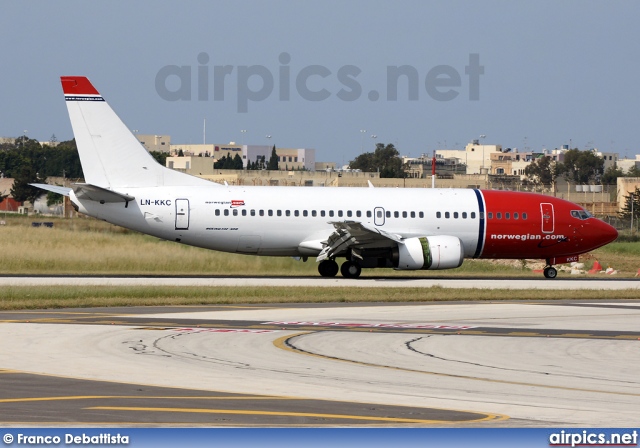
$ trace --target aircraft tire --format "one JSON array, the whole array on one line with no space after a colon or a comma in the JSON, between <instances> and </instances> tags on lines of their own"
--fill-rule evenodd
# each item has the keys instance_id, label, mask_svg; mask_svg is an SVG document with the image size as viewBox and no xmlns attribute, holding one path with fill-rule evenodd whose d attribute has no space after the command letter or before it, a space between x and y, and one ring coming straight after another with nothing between
<instances>
[{"instance_id":1,"label":"aircraft tire","mask_svg":"<svg viewBox=\"0 0 640 448\"><path fill-rule=\"evenodd\" d=\"M557 271L554 267L550 266L544 269L544 274L545 278L552 279L556 278L557 276Z\"/></svg>"},{"instance_id":2,"label":"aircraft tire","mask_svg":"<svg viewBox=\"0 0 640 448\"><path fill-rule=\"evenodd\" d=\"M322 277L335 277L339 270L338 264L333 260L324 260L318 264L318 269L319 272Z\"/></svg>"},{"instance_id":3,"label":"aircraft tire","mask_svg":"<svg viewBox=\"0 0 640 448\"><path fill-rule=\"evenodd\" d=\"M348 278L354 278L354 279L359 277L361 273L361 267L357 264L353 262L349 261L345 261L341 266L340 270L343 277Z\"/></svg>"}]
</instances>

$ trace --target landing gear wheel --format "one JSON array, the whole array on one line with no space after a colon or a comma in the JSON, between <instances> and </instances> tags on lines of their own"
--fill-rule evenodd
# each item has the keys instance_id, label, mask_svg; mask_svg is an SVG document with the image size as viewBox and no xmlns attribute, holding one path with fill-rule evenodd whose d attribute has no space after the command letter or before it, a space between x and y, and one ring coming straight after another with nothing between
<instances>
[{"instance_id":1,"label":"landing gear wheel","mask_svg":"<svg viewBox=\"0 0 640 448\"><path fill-rule=\"evenodd\" d=\"M353 262L349 261L345 261L341 266L340 270L343 277L348 278L354 278L354 279L359 277L361 273L361 267L357 264Z\"/></svg>"},{"instance_id":2,"label":"landing gear wheel","mask_svg":"<svg viewBox=\"0 0 640 448\"><path fill-rule=\"evenodd\" d=\"M319 272L322 277L335 277L339 271L339 267L337 263L333 260L324 260L318 264L318 269Z\"/></svg>"},{"instance_id":3,"label":"landing gear wheel","mask_svg":"<svg viewBox=\"0 0 640 448\"><path fill-rule=\"evenodd\" d=\"M545 278L552 279L556 278L557 274L557 271L554 267L550 266L549 266L544 269L544 274Z\"/></svg>"}]
</instances>

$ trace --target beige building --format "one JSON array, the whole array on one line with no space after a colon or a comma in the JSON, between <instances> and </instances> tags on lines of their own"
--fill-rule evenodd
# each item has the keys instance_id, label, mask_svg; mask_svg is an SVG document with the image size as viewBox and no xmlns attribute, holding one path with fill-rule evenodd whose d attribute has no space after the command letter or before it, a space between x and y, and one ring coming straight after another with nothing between
<instances>
[{"instance_id":1,"label":"beige building","mask_svg":"<svg viewBox=\"0 0 640 448\"><path fill-rule=\"evenodd\" d=\"M436 154L445 158L456 158L467 166L466 174L489 174L491 165L491 155L495 153L502 153L502 145L481 145L477 139L466 145L465 150L455 150L441 149L436 151Z\"/></svg>"},{"instance_id":2,"label":"beige building","mask_svg":"<svg viewBox=\"0 0 640 448\"><path fill-rule=\"evenodd\" d=\"M636 188L640 188L640 177L618 177L617 180L617 198L618 206L619 210L622 210L626 201L625 197L634 192Z\"/></svg>"},{"instance_id":3,"label":"beige building","mask_svg":"<svg viewBox=\"0 0 640 448\"><path fill-rule=\"evenodd\" d=\"M146 149L151 152L157 152L170 153L171 139L169 135L138 134L135 134L137 138Z\"/></svg>"}]
</instances>

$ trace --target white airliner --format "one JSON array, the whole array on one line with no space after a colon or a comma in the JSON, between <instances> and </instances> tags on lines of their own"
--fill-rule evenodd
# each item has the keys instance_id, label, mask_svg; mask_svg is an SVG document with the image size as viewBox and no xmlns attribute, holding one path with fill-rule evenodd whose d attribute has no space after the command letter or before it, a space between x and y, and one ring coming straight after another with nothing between
<instances>
[{"instance_id":1,"label":"white airliner","mask_svg":"<svg viewBox=\"0 0 640 448\"><path fill-rule=\"evenodd\" d=\"M76 209L84 214L163 239L224 252L272 256L317 257L319 274L331 278L340 271L344 277L357 278L363 268L388 267L400 270L459 268L465 258L525 259L536 258L546 260L545 277L554 278L558 274L553 265L577 260L578 256L615 240L618 231L575 204L552 197L528 193L467 189L318 188L292 187L253 187L221 185L166 168L157 163L118 117L86 77L61 77L62 86L86 182L69 188L40 184L35 186L68 196ZM337 258L346 258L339 268Z\"/></svg>"}]
</instances>

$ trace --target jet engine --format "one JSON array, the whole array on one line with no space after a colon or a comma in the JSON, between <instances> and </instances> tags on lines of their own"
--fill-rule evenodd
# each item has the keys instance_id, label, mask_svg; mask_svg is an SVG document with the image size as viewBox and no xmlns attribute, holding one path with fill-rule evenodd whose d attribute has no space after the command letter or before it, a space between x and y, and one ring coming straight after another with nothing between
<instances>
[{"instance_id":1,"label":"jet engine","mask_svg":"<svg viewBox=\"0 0 640 448\"><path fill-rule=\"evenodd\" d=\"M452 236L443 235L433 236L408 238L399 243L397 249L397 253L393 253L393 265L395 269L402 270L433 270L457 268L462 264L464 257L464 250L463 245L459 238Z\"/></svg>"}]
</instances>

